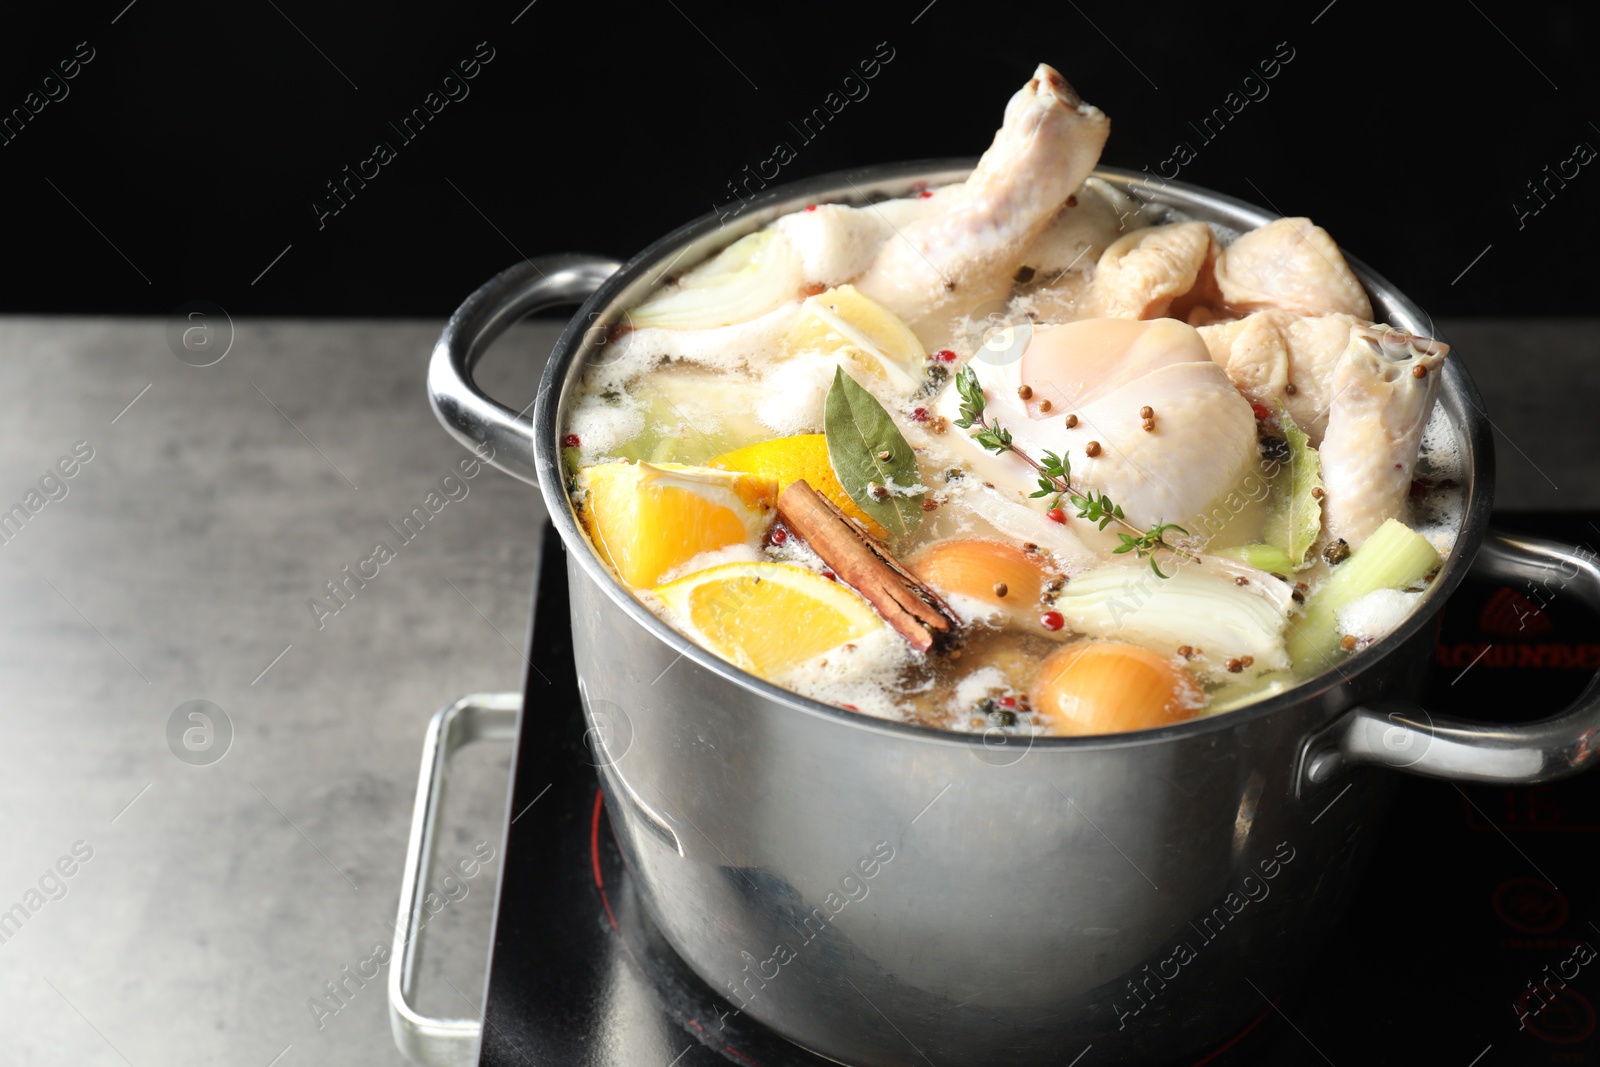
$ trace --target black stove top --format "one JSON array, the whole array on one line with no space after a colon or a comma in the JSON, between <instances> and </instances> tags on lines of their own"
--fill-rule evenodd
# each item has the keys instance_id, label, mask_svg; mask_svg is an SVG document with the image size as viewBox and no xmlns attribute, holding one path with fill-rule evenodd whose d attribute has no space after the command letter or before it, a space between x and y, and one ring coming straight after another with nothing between
<instances>
[{"instance_id":1,"label":"black stove top","mask_svg":"<svg viewBox=\"0 0 1600 1067\"><path fill-rule=\"evenodd\" d=\"M1373 865L1334 938L1295 987L1266 991L1261 1013L1248 1027L1193 1063L1227 1067L1266 1064L1408 1065L1423 1060L1457 1066L1592 1062L1600 1048L1600 879L1593 856L1600 832L1600 774L1532 788L1465 787L1406 776L1385 826ZM558 537L549 531L539 583L525 711L520 725L479 1067L799 1066L826 1063L738 1015L679 961L645 914L607 824L580 713L571 656L564 557ZM1545 717L1575 697L1600 666L1600 622L1571 599L1540 602L1531 590L1468 582L1444 611L1426 707L1460 717L1522 721ZM1600 514L1497 515L1502 528L1600 546Z\"/></svg>"}]
</instances>

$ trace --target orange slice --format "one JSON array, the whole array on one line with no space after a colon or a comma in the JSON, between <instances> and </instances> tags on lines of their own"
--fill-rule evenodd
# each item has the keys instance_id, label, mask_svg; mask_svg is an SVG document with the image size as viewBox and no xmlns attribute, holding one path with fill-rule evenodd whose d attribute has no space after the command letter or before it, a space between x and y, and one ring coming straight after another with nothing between
<instances>
[{"instance_id":1,"label":"orange slice","mask_svg":"<svg viewBox=\"0 0 1600 1067\"><path fill-rule=\"evenodd\" d=\"M579 508L597 551L631 587L652 587L667 572L702 553L740 543L758 544L772 517L778 488L772 478L680 464L639 462L605 464L580 469L576 483L583 496Z\"/></svg>"},{"instance_id":2,"label":"orange slice","mask_svg":"<svg viewBox=\"0 0 1600 1067\"><path fill-rule=\"evenodd\" d=\"M733 664L771 681L823 652L881 629L885 624L869 604L851 589L791 563L727 563L702 570L655 589L656 595L667 604L689 636Z\"/></svg>"},{"instance_id":3,"label":"orange slice","mask_svg":"<svg viewBox=\"0 0 1600 1067\"><path fill-rule=\"evenodd\" d=\"M712 460L710 466L775 479L779 494L793 482L802 479L837 506L846 515L862 523L874 536L883 537L887 532L854 502L839 482L832 468L824 433L779 438L755 444L727 453Z\"/></svg>"}]
</instances>

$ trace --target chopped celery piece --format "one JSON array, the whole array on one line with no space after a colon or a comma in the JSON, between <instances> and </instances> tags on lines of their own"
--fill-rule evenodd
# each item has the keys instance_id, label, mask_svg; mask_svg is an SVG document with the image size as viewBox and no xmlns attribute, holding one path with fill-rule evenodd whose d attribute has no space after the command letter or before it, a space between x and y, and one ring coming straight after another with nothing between
<instances>
[{"instance_id":1,"label":"chopped celery piece","mask_svg":"<svg viewBox=\"0 0 1600 1067\"><path fill-rule=\"evenodd\" d=\"M1254 543L1218 550L1215 554L1237 560L1265 572L1287 576L1293 571L1294 567L1289 555L1284 549L1275 544Z\"/></svg>"},{"instance_id":2,"label":"chopped celery piece","mask_svg":"<svg viewBox=\"0 0 1600 1067\"><path fill-rule=\"evenodd\" d=\"M1335 662L1339 641L1337 614L1363 596L1380 589L1401 589L1418 583L1440 564L1440 556L1425 538L1393 518L1387 520L1305 600L1303 618L1291 621L1288 650L1298 672L1316 671Z\"/></svg>"},{"instance_id":3,"label":"chopped celery piece","mask_svg":"<svg viewBox=\"0 0 1600 1067\"><path fill-rule=\"evenodd\" d=\"M1266 523L1264 540L1281 548L1289 559L1292 569L1304 567L1307 553L1321 532L1322 508L1318 493L1323 487L1319 454L1309 443L1309 438L1294 422L1287 411L1280 411L1280 421L1289 449L1289 456L1275 481L1272 508ZM1291 569L1264 568L1288 575Z\"/></svg>"}]
</instances>

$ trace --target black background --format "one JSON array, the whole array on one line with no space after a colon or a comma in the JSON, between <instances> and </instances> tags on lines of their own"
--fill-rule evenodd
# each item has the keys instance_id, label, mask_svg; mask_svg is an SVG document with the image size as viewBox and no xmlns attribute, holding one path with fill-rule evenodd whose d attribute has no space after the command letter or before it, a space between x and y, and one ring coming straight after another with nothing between
<instances>
[{"instance_id":1,"label":"black background","mask_svg":"<svg viewBox=\"0 0 1600 1067\"><path fill-rule=\"evenodd\" d=\"M554 0L321 6L301 0L245 0L232 4L114 0L9 15L0 53L0 114L7 114L84 40L95 58L0 151L0 183L7 204L0 312L169 314L187 300L212 300L236 315L444 316L487 275L529 254L582 250L624 256L730 196L729 184L787 140L797 150L778 182L871 162L976 155L986 146L1006 101L1040 60L1052 63L1114 120L1106 164L1155 171L1182 140L1198 152L1179 176L1290 214L1308 214L1436 315L1586 314L1594 307L1597 165L1589 165L1520 221L1515 204L1580 142L1599 148L1595 4L1458 0L1411 7L1368 0L1277 4L900 2L888 4L731 5L702 0L658 0L626 6ZM409 145L386 127L417 105L483 41L495 56ZM810 144L789 127L824 101L883 41L894 56ZM310 202L384 138L398 156L320 228ZM1210 144L1190 128L1285 49L1294 56Z\"/></svg>"}]
</instances>

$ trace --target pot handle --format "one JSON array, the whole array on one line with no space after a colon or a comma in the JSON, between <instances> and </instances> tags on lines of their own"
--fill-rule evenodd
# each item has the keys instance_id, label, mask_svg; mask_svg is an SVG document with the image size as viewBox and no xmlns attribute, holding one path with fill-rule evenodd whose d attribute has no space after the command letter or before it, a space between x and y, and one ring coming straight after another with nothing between
<instances>
[{"instance_id":1,"label":"pot handle","mask_svg":"<svg viewBox=\"0 0 1600 1067\"><path fill-rule=\"evenodd\" d=\"M492 342L525 315L554 306L583 303L620 266L616 261L590 255L554 255L531 258L501 272L469 296L449 319L433 349L427 380L430 401L438 419L452 435L506 473L536 486L535 445L530 421L523 412L516 412L484 394L473 379L473 368Z\"/></svg>"},{"instance_id":2,"label":"pot handle","mask_svg":"<svg viewBox=\"0 0 1600 1067\"><path fill-rule=\"evenodd\" d=\"M1454 781L1510 785L1538 784L1574 774L1590 766L1600 749L1600 678L1596 676L1572 705L1550 718L1526 724L1504 725L1438 717L1409 702L1386 702L1356 707L1307 745L1305 764L1307 781L1325 783L1347 766L1373 765ZM1600 568L1592 551L1545 539L1489 531L1474 562L1473 574L1496 580L1535 582L1554 593L1571 589L1590 607L1600 611Z\"/></svg>"}]
</instances>

